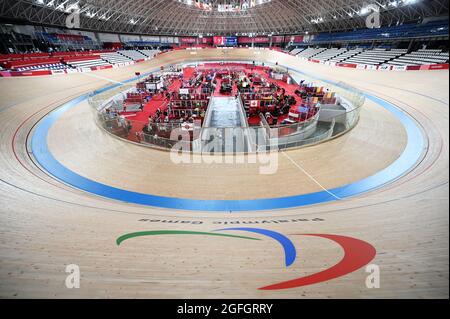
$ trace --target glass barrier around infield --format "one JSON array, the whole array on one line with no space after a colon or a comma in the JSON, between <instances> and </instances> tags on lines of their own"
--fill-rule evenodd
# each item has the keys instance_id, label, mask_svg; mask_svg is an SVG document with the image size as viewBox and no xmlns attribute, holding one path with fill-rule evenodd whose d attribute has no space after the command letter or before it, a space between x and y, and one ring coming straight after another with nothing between
<instances>
[{"instance_id":1,"label":"glass barrier around infield","mask_svg":"<svg viewBox=\"0 0 450 319\"><path fill-rule=\"evenodd\" d=\"M241 127L207 127L199 122L189 123L180 122L174 123L151 123L146 119L134 119L144 105L138 105L128 110L125 115L121 112L123 102L129 93L135 92L137 81L128 83L100 93L92 93L89 99L97 124L106 131L122 139L160 150L170 150L209 154L254 153L297 148L318 144L348 132L356 126L359 120L361 110L365 102L365 95L356 89L344 83L337 83L333 85L305 77L305 81L325 88L330 92L335 92L339 103L335 108L322 106L317 114L306 121L294 124L269 126L262 115L259 127L246 125ZM242 112L246 112L241 103Z\"/></svg>"}]
</instances>

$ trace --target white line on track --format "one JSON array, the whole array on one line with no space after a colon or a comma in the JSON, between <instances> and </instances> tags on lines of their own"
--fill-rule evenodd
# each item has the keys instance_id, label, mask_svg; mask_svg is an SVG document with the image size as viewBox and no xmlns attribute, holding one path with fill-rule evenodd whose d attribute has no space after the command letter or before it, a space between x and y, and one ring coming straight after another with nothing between
<instances>
[{"instance_id":1,"label":"white line on track","mask_svg":"<svg viewBox=\"0 0 450 319\"><path fill-rule=\"evenodd\" d=\"M109 82L117 84L121 84L124 85L124 83L119 81L114 80L104 77L92 74L88 72L86 73L81 72L81 74L92 77L108 81Z\"/></svg>"},{"instance_id":2,"label":"white line on track","mask_svg":"<svg viewBox=\"0 0 450 319\"><path fill-rule=\"evenodd\" d=\"M342 199L330 191L322 185L311 175L303 168L296 162L286 153L284 151L280 152L287 158L299 169L306 175L315 183L325 191L338 200L340 200Z\"/></svg>"}]
</instances>

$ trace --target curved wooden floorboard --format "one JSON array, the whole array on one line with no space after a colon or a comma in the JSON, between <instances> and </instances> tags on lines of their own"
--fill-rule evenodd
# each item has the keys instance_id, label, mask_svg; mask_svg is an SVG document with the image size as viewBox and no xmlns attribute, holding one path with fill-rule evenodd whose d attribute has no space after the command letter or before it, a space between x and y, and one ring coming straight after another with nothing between
<instances>
[{"instance_id":1,"label":"curved wooden floorboard","mask_svg":"<svg viewBox=\"0 0 450 319\"><path fill-rule=\"evenodd\" d=\"M382 72L354 70L311 64L277 52L243 50L203 50L194 55L187 51L178 51L162 55L152 61L122 69L106 70L93 73L50 77L0 79L1 199L0 212L0 297L77 297L230 298L327 298L350 297L355 298L448 297L448 72ZM327 204L289 210L232 214L193 213L150 208L116 202L79 191L52 178L36 166L29 148L30 132L37 121L51 110L75 97L106 85L132 77L135 71L148 71L161 65L182 61L210 59L214 57L237 60L278 62L324 78L343 81L392 103L412 116L423 128L427 141L422 160L415 168L396 182L364 195ZM391 163L402 150L405 140L403 129L390 115L368 103L359 126L347 135L329 143L301 150L287 152L289 156L305 165L323 185L332 187L369 175ZM259 287L317 272L337 262L343 255L339 246L317 238L295 237L296 233L335 234L356 237L372 244L379 251L374 262L381 267L381 289L365 289L366 273L361 269L344 277L316 285L281 291L259 291ZM287 270L282 263L282 251L276 243L261 244L234 240L178 237L142 238L116 246L115 241L120 235L136 231L172 229L202 231L211 231L236 222L249 222L288 235L297 247L299 255L297 263ZM88 123L78 122L75 130L53 129L49 140L52 150L66 165L101 179L108 171L108 165L100 173L78 162L71 162L72 150L69 146L84 132L93 132L86 141L92 143L100 138L98 153L101 159L116 154L110 149L102 150L101 145L118 147L128 158L129 152L162 164L167 155L125 143L112 138ZM280 169L276 179L285 179L288 186L283 192L278 183L274 189L248 189L253 174L245 173L246 181L237 183L233 176L228 181L224 172L211 172L224 186L216 185L212 198L271 197L281 194L288 195L299 181L308 186L306 192L317 186L289 167L289 161L280 156ZM64 287L65 266L74 263L80 265L82 273L82 289L69 290ZM340 172L339 179L333 178L336 172L328 166L333 155L338 157L338 163L352 163L354 170ZM170 182L159 190L161 194L170 195L170 186L180 175L156 175L158 182L167 178ZM187 196L209 198L205 189L199 193L179 188L177 192ZM81 106L73 111L88 119L88 115ZM126 185L139 190L148 185ZM246 195L236 191L245 186ZM83 150L83 144L76 144L78 150ZM165 166L154 164L163 172ZM55 133L62 134L59 143ZM274 223L277 219L291 222ZM61 122L73 120L66 116ZM199 182L193 178L194 187Z\"/></svg>"},{"instance_id":2,"label":"curved wooden floorboard","mask_svg":"<svg viewBox=\"0 0 450 319\"><path fill-rule=\"evenodd\" d=\"M49 140L49 148L56 159L78 174L104 184L141 193L147 193L162 196L212 200L240 200L292 196L322 191L318 183L327 189L333 189L366 178L380 171L396 160L404 150L406 142L406 135L399 121L386 111L368 100L362 114L361 121L355 129L343 137L315 147L288 152L288 157L279 154L272 164L279 167L271 174L260 174L260 169L267 167L269 163L255 164L236 164L216 163L207 165L203 161L223 160L221 156L204 158L201 164L175 164L171 159L171 154L167 152L154 152L139 146L125 143L98 129L94 121L92 111L87 102L65 113L61 119L50 129ZM294 161L315 178L316 182L298 168L292 161ZM382 151L383 156L377 156Z\"/></svg>"}]
</instances>

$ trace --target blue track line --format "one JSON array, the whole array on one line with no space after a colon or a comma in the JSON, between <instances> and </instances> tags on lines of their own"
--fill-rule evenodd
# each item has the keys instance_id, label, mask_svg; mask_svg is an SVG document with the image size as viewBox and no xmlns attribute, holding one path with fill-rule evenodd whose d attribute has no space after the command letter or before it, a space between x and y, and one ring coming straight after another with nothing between
<instances>
[{"instance_id":1,"label":"blue track line","mask_svg":"<svg viewBox=\"0 0 450 319\"><path fill-rule=\"evenodd\" d=\"M408 115L390 103L375 96L365 93L367 98L390 112L399 119L406 131L408 138L406 148L399 158L388 167L369 177L351 184L326 191L287 197L266 199L246 200L201 200L177 198L173 198L133 192L99 183L82 176L70 170L55 159L48 147L47 140L49 130L58 119L67 111L75 107L82 102L88 99L89 95L83 95L65 104L52 112L39 123L32 138L32 147L33 155L41 166L56 178L74 187L96 195L124 202L153 207L191 211L225 212L258 211L294 208L336 201L336 199L331 193L342 199L362 194L384 186L396 180L413 168L420 159L425 147L424 137L421 130L415 121ZM96 95L119 86L115 84L96 91L92 94ZM124 82L125 83L135 81L139 77L135 77ZM140 75L145 76L159 70L159 69ZM340 84L332 81L321 80L336 85ZM295 72L305 74L304 72L290 68Z\"/></svg>"}]
</instances>

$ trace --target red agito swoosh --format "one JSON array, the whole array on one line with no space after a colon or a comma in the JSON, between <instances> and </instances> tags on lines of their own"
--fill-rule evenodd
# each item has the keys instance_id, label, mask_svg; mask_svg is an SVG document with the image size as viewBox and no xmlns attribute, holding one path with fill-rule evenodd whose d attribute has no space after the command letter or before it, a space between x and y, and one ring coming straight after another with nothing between
<instances>
[{"instance_id":1,"label":"red agito swoosh","mask_svg":"<svg viewBox=\"0 0 450 319\"><path fill-rule=\"evenodd\" d=\"M344 252L344 257L340 262L324 271L307 276L292 280L260 288L260 290L279 290L295 288L320 283L344 276L357 270L370 263L376 257L376 249L368 243L354 238L334 235L314 234L296 234L294 235L321 237L335 242L343 248Z\"/></svg>"}]
</instances>

